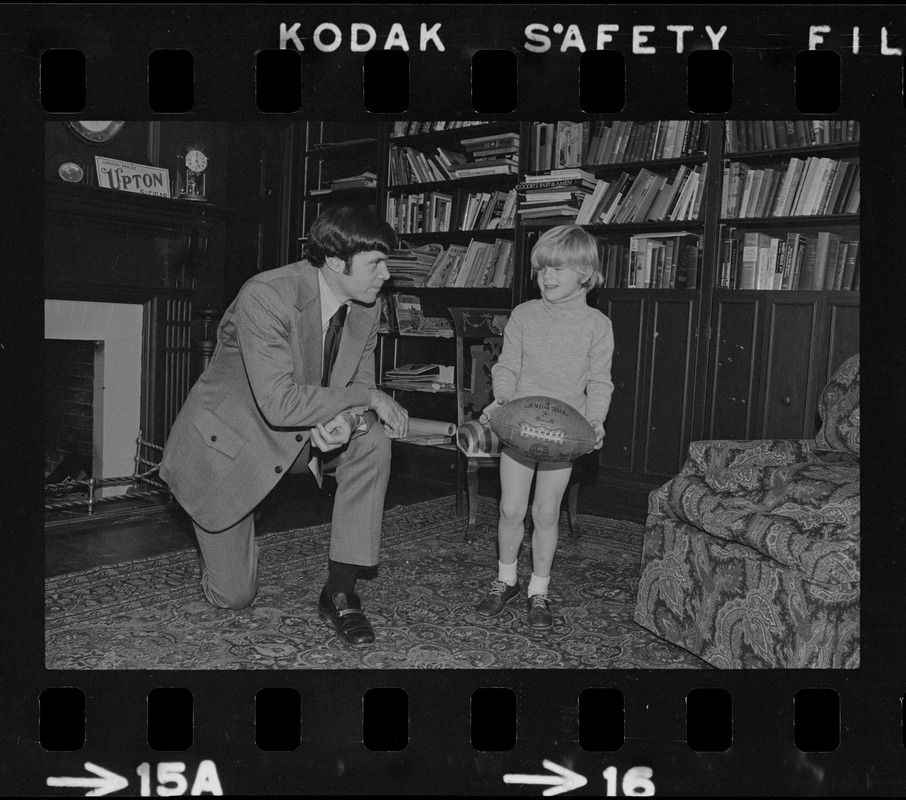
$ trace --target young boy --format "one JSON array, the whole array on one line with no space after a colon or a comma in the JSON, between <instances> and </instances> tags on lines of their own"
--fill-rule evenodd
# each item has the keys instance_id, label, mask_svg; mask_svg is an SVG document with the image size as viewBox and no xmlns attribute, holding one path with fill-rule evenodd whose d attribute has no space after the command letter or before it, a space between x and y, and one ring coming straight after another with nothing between
<instances>
[{"instance_id":1,"label":"young boy","mask_svg":"<svg viewBox=\"0 0 906 800\"><path fill-rule=\"evenodd\" d=\"M614 345L611 322L607 317L587 304L587 293L602 282L597 241L579 225L561 225L544 232L532 250L531 263L542 297L516 306L505 329L502 354L492 370L494 401L483 410L481 418L485 422L502 405L520 396L545 395L565 402L582 412L595 431L598 450L603 444L604 426L613 388L610 373ZM557 546L560 503L572 472L572 462L535 463L504 447L500 460L501 497L498 528L498 577L475 611L486 617L496 616L521 593L517 573L517 554L524 535L524 522L532 480L536 476L532 513L534 528L532 539L533 570L528 589L528 624L535 629L548 629L554 625L548 591L551 567Z\"/></svg>"}]
</instances>

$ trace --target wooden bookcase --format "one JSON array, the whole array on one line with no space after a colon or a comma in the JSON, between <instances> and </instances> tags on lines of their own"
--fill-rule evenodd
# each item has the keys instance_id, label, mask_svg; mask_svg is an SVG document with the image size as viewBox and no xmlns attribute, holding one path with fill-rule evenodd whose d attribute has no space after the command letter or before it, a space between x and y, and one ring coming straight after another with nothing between
<instances>
[{"instance_id":1,"label":"wooden bookcase","mask_svg":"<svg viewBox=\"0 0 906 800\"><path fill-rule=\"evenodd\" d=\"M728 122L701 122L700 147L688 149L683 156L580 165L598 179L610 180L624 172L635 175L643 170L672 177L681 166L705 172L698 216L690 220L586 225L602 242L629 247L632 237L685 230L699 236L699 263L694 287L676 289L605 286L588 299L613 321L616 345L612 371L615 389L594 484L583 489L583 506L594 513L643 519L649 492L680 470L691 440L711 438L810 438L817 429L817 399L822 386L841 362L859 349L859 291L740 289L721 285L721 249L731 226L737 236L753 230L780 238L792 233L834 232L849 242L859 238L859 214L725 218L725 168L734 161L783 170L792 158L824 157L858 163L858 141L781 145L764 135L752 149L740 148L741 139L730 141ZM532 173L533 122L511 122L395 136L393 122L377 122L350 130L333 123L306 123L305 186L343 173L376 172L377 187L361 194L383 217L391 197L434 191L452 196L454 220L469 192L513 187ZM555 221L533 222L517 219L512 229L400 234L409 245L467 243L472 239L512 236L515 258L512 285L506 288L428 288L387 284L385 290L418 295L426 315L443 315L448 307L511 306L537 295L527 260L535 239ZM520 133L519 174L392 185L389 164L391 147L409 146L426 152L438 146L454 146L464 138L509 132ZM378 374L401 363L455 363L454 340L397 335L384 333L378 352ZM457 453L448 449L399 446L408 469L453 482ZM432 394L399 396L412 415L455 420L455 399ZM309 188L300 195L296 230L301 237L324 203L353 195L311 195ZM315 147L340 138L375 140L341 148Z\"/></svg>"}]
</instances>

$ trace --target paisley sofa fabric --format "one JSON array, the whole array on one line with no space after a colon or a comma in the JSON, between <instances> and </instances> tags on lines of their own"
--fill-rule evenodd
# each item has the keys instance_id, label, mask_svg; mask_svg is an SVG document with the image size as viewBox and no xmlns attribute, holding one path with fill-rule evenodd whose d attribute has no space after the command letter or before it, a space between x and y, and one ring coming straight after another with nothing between
<instances>
[{"instance_id":1,"label":"paisley sofa fabric","mask_svg":"<svg viewBox=\"0 0 906 800\"><path fill-rule=\"evenodd\" d=\"M819 409L824 425L815 440L707 441L691 443L688 460L679 475L650 495L635 621L668 641L681 646L718 668L843 668L859 666L860 504L859 439L859 359L856 355L843 364L823 392Z\"/></svg>"}]
</instances>

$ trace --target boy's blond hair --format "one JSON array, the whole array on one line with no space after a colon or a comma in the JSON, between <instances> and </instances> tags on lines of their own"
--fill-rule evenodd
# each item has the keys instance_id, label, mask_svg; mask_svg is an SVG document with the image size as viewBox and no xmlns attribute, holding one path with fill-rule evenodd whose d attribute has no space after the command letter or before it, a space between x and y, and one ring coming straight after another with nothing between
<instances>
[{"instance_id":1,"label":"boy's blond hair","mask_svg":"<svg viewBox=\"0 0 906 800\"><path fill-rule=\"evenodd\" d=\"M574 270L582 276L582 284L590 291L603 283L602 266L597 240L580 226L573 224L556 226L546 231L538 240L532 249L531 258L531 265L533 272L546 267L566 267Z\"/></svg>"}]
</instances>

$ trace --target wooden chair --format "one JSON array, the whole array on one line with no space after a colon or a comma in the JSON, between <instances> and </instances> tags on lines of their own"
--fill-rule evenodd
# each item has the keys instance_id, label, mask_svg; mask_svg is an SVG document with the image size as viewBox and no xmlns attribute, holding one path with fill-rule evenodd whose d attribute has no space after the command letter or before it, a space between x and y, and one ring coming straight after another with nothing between
<instances>
[{"instance_id":1,"label":"wooden chair","mask_svg":"<svg viewBox=\"0 0 906 800\"><path fill-rule=\"evenodd\" d=\"M473 542L475 538L478 501L478 470L487 467L499 467L500 443L496 435L477 419L480 413L493 400L491 369L498 359L503 343L503 330L509 319L510 309L488 308L450 308L456 339L455 381L457 400L457 447L461 455L458 463L457 478L456 509L458 515L463 516L463 494L467 499L468 520L465 535L466 541ZM577 521L577 505L580 470L574 470L565 498L569 531L573 536L580 533Z\"/></svg>"}]
</instances>

